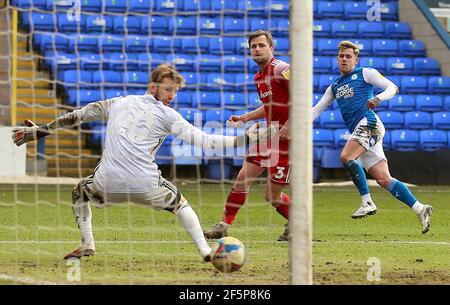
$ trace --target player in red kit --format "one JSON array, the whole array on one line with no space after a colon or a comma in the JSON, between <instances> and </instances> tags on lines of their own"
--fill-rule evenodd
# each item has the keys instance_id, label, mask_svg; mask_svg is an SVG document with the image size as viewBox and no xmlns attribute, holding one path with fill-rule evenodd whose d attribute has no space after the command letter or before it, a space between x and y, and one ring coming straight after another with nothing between
<instances>
[{"instance_id":1,"label":"player in red kit","mask_svg":"<svg viewBox=\"0 0 450 305\"><path fill-rule=\"evenodd\" d=\"M289 184L289 173L290 169L288 152L289 148L288 136L289 102L289 87L290 65L273 57L274 48L272 35L266 31L258 30L247 36L252 58L258 64L259 69L254 78L258 93L263 105L255 110L240 116L231 116L227 123L232 126L236 127L247 122L265 118L268 125L276 126L278 131L265 145L253 145L248 151L241 169L227 200L221 221L213 226L210 230L204 232L206 238L212 239L227 236L229 227L233 222L239 210L246 200L251 185L262 172L267 169L269 174L269 179L265 188L265 200L273 205L277 212L287 219L289 214L290 197L282 191L285 186ZM288 240L287 225L285 231L278 239L280 241Z\"/></svg>"}]
</instances>

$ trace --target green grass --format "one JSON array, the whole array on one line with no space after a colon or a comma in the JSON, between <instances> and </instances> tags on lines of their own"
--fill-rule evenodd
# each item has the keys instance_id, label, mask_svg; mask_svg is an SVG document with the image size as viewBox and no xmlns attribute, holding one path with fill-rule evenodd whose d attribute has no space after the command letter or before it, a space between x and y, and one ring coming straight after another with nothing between
<instances>
[{"instance_id":1,"label":"green grass","mask_svg":"<svg viewBox=\"0 0 450 305\"><path fill-rule=\"evenodd\" d=\"M81 281L73 283L141 284L287 284L289 280L288 243L276 242L277 236L282 233L284 220L263 198L263 185L254 185L249 200L240 212L229 234L242 240L247 247L248 259L241 271L230 274L223 274L215 270L211 264L202 262L195 247L174 216L164 211L159 212L140 206L126 203L102 209L93 209L93 221L97 250L97 256L82 259L80 269ZM416 215L405 205L397 201L387 192L378 188L373 188L373 197L379 208L378 214L362 220L353 220L349 217L359 205L359 197L353 188L316 188L314 194L314 241L313 245L314 283L319 284L433 284L450 283L450 240L449 236L450 202L450 188L427 187L412 189L419 199L436 207L431 229L428 234L422 236ZM57 188L18 190L12 191L5 187L0 190L0 284L34 281L45 283L72 283L67 280L67 275L73 267L60 258L79 243L79 234L71 210L71 190L63 187L58 193ZM205 229L219 220L230 185L198 184L179 185L183 193L197 213ZM368 260L372 257L379 258L381 265L381 282L371 282L367 281Z\"/></svg>"}]
</instances>

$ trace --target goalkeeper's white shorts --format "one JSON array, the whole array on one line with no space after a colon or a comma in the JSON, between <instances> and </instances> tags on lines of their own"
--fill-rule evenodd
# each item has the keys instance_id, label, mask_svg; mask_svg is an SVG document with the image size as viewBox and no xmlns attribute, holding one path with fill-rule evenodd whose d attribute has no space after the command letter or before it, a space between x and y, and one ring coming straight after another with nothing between
<instances>
[{"instance_id":1,"label":"goalkeeper's white shorts","mask_svg":"<svg viewBox=\"0 0 450 305\"><path fill-rule=\"evenodd\" d=\"M352 140L357 142L364 147L367 151L358 158L358 160L367 171L373 166L381 161L387 161L383 148L383 140L385 133L385 129L384 125L377 115L377 121L376 128L372 129L368 128L367 118L363 118L358 124L353 132L349 137L348 141Z\"/></svg>"}]
</instances>

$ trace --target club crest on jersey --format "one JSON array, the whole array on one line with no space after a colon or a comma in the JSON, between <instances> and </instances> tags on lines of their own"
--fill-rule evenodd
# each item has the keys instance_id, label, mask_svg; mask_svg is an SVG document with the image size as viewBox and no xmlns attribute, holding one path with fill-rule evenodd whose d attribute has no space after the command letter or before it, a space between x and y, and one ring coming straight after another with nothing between
<instances>
[{"instance_id":1,"label":"club crest on jersey","mask_svg":"<svg viewBox=\"0 0 450 305\"><path fill-rule=\"evenodd\" d=\"M287 80L290 80L290 68L285 68L287 69L284 69L281 73L283 77Z\"/></svg>"},{"instance_id":2,"label":"club crest on jersey","mask_svg":"<svg viewBox=\"0 0 450 305\"><path fill-rule=\"evenodd\" d=\"M351 80L356 80L358 76L356 75L358 74L354 74L353 76L352 74Z\"/></svg>"}]
</instances>

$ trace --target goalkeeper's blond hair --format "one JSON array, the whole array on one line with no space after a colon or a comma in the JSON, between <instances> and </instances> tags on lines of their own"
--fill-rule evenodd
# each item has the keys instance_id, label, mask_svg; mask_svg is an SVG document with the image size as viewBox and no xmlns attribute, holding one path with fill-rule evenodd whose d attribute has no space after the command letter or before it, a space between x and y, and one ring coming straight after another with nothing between
<instances>
[{"instance_id":1,"label":"goalkeeper's blond hair","mask_svg":"<svg viewBox=\"0 0 450 305\"><path fill-rule=\"evenodd\" d=\"M183 76L179 73L173 65L167 64L160 64L151 72L150 83L154 83L157 84L161 83L164 78L168 78L172 79L176 83L178 88L183 88L185 85L185 80Z\"/></svg>"},{"instance_id":2,"label":"goalkeeper's blond hair","mask_svg":"<svg viewBox=\"0 0 450 305\"><path fill-rule=\"evenodd\" d=\"M360 57L359 56L360 51L358 47L353 42L346 40L340 42L337 48L338 50L338 52L344 51L344 50L349 48L353 49L353 52L356 58Z\"/></svg>"}]
</instances>

